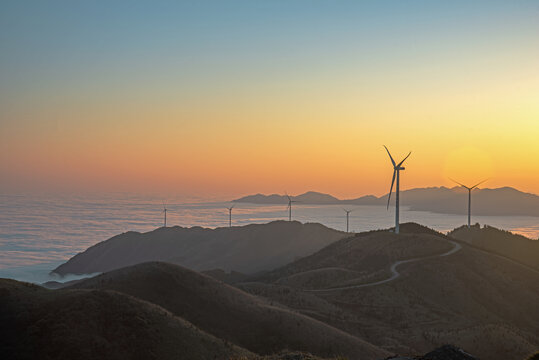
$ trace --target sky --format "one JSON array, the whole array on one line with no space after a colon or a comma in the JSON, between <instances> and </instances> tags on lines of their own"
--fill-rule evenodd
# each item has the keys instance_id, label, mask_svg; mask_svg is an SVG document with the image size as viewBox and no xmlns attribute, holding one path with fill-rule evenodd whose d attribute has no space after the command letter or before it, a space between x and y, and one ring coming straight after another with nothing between
<instances>
[{"instance_id":1,"label":"sky","mask_svg":"<svg viewBox=\"0 0 539 360\"><path fill-rule=\"evenodd\" d=\"M393 169L382 145L387 145L396 160L413 151L401 176L401 188L452 186L450 179L473 184L488 177L485 187L509 186L539 194L539 1L417 1L411 0L349 1L285 0L229 1L5 1L0 2L0 193L43 192L129 192L224 196L238 196L253 193L300 193L311 189L343 197L388 193Z\"/></svg>"}]
</instances>

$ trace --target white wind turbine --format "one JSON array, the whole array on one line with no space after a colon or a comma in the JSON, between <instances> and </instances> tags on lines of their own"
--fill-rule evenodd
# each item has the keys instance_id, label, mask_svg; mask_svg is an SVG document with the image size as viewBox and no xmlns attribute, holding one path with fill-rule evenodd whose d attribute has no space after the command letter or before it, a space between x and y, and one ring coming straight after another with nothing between
<instances>
[{"instance_id":1,"label":"white wind turbine","mask_svg":"<svg viewBox=\"0 0 539 360\"><path fill-rule=\"evenodd\" d=\"M389 156L394 169L392 181L390 191L388 197L387 209L389 208L390 200L393 187L396 178L397 181L396 186L396 200L395 223L395 233L398 234L399 232L399 194L400 172L401 170L405 170L405 168L401 166L408 157L410 156L411 152L399 163L397 165L392 157L387 147L384 144L384 148L385 148Z\"/></svg>"},{"instance_id":2,"label":"white wind turbine","mask_svg":"<svg viewBox=\"0 0 539 360\"><path fill-rule=\"evenodd\" d=\"M449 179L461 186L467 189L468 191L468 228L470 228L471 224L471 194L472 190L481 184L488 180L489 179L486 179L470 187L467 186L452 179Z\"/></svg>"},{"instance_id":3,"label":"white wind turbine","mask_svg":"<svg viewBox=\"0 0 539 360\"><path fill-rule=\"evenodd\" d=\"M229 214L229 227L231 227L232 211L232 210L234 207L234 205L233 205L230 207L225 208L228 210Z\"/></svg>"},{"instance_id":4,"label":"white wind turbine","mask_svg":"<svg viewBox=\"0 0 539 360\"><path fill-rule=\"evenodd\" d=\"M167 216L167 210L165 202L163 202L163 209L162 213L164 213L164 227L166 227L167 219L166 214Z\"/></svg>"},{"instance_id":5,"label":"white wind turbine","mask_svg":"<svg viewBox=\"0 0 539 360\"><path fill-rule=\"evenodd\" d=\"M353 210L342 209L345 211L346 215L346 231L348 234L349 230L349 215Z\"/></svg>"},{"instance_id":6,"label":"white wind turbine","mask_svg":"<svg viewBox=\"0 0 539 360\"><path fill-rule=\"evenodd\" d=\"M292 200L292 198L285 192L287 199L288 197L288 202L287 209L289 212L289 221L291 221L292 217L292 203L298 202L299 201Z\"/></svg>"}]
</instances>

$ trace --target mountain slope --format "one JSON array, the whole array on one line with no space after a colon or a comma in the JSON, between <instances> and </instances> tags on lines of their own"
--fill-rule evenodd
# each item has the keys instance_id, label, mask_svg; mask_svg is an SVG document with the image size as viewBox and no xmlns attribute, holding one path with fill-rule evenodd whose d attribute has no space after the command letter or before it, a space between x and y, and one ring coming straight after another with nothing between
<instances>
[{"instance_id":1,"label":"mountain slope","mask_svg":"<svg viewBox=\"0 0 539 360\"><path fill-rule=\"evenodd\" d=\"M70 288L83 289L106 289L118 291L156 304L185 319L215 336L229 341L259 354L269 354L285 349L305 351L321 356L345 355L355 359L375 359L390 354L358 338L306 316L299 314L279 305L275 305L206 276L172 264L151 262L137 265L113 271L75 284Z\"/></svg>"},{"instance_id":2,"label":"mountain slope","mask_svg":"<svg viewBox=\"0 0 539 360\"><path fill-rule=\"evenodd\" d=\"M342 239L324 248L312 255L301 259L277 269L254 278L256 280L271 281L284 285L309 289L343 286L349 284L356 284L379 280L390 276L389 268L392 263L399 260L428 256L449 251L453 246L439 237L437 233L426 228L413 224L403 224L400 236L386 231L373 231L362 233Z\"/></svg>"},{"instance_id":3,"label":"mountain slope","mask_svg":"<svg viewBox=\"0 0 539 360\"><path fill-rule=\"evenodd\" d=\"M239 227L210 229L197 227L187 228L179 227L161 228L146 233L128 232L99 243L76 255L65 263L56 268L53 272L63 275L70 273L82 274L108 271L148 261L165 261L178 264L198 271L220 269L228 271L232 270L247 274L272 269L292 261L297 257L306 256L347 235L345 233L328 228L320 224L302 224L298 222L275 221L265 224L253 224Z\"/></svg>"},{"instance_id":4,"label":"mountain slope","mask_svg":"<svg viewBox=\"0 0 539 360\"><path fill-rule=\"evenodd\" d=\"M243 356L254 357L251 353L199 330L191 324L159 307L120 293L100 290L91 290L51 291L33 285L0 278L0 322L3 329L0 339L0 347L3 359L183 359L226 359Z\"/></svg>"},{"instance_id":5,"label":"mountain slope","mask_svg":"<svg viewBox=\"0 0 539 360\"><path fill-rule=\"evenodd\" d=\"M446 252L452 238L415 224L401 224L402 234L398 235L385 231L375 231L340 240L312 255L239 285L244 290L263 295L350 333L392 352L413 354L424 353L435 347L450 343L458 344L479 358L493 360L520 359L539 348L539 274L535 271L511 261L461 242L459 250L447 256L435 256ZM370 283L389 277L389 269L396 261L419 257L417 261L402 264L398 269L401 275L391 281L372 286L315 292L307 290L341 287Z\"/></svg>"}]
</instances>

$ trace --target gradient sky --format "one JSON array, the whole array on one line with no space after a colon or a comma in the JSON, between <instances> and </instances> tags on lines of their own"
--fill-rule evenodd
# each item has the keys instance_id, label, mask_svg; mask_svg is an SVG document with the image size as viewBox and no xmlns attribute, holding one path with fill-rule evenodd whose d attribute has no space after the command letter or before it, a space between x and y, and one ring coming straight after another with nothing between
<instances>
[{"instance_id":1,"label":"gradient sky","mask_svg":"<svg viewBox=\"0 0 539 360\"><path fill-rule=\"evenodd\" d=\"M229 196L253 193L321 191L344 197L387 193L393 171L382 145L386 144L398 159L413 151L402 177L402 188L450 185L449 177L472 183L490 177L487 187L510 186L539 194L539 1L268 1L5 1L0 2L0 192L53 191L127 191Z\"/></svg>"}]
</instances>

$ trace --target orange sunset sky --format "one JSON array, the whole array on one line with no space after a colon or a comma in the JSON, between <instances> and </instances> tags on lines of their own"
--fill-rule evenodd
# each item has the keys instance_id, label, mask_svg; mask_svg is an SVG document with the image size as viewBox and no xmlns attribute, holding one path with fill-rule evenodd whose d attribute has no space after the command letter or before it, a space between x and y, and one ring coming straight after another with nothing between
<instances>
[{"instance_id":1,"label":"orange sunset sky","mask_svg":"<svg viewBox=\"0 0 539 360\"><path fill-rule=\"evenodd\" d=\"M533 1L451 2L451 9L432 2L411 1L405 6L397 2L263 2L213 2L208 6L173 2L154 6L138 4L126 9L107 2L91 4L53 2L48 6L20 7L18 2L4 2L0 11L0 193L34 192L115 191L208 195L228 197L256 193L298 193L314 189L341 197L352 197L368 194L382 195L388 191L393 170L382 145L386 144L397 160L412 151L401 179L401 188L452 185L448 177L472 184L489 177L486 187L509 186L539 194L539 4Z\"/></svg>"}]
</instances>

